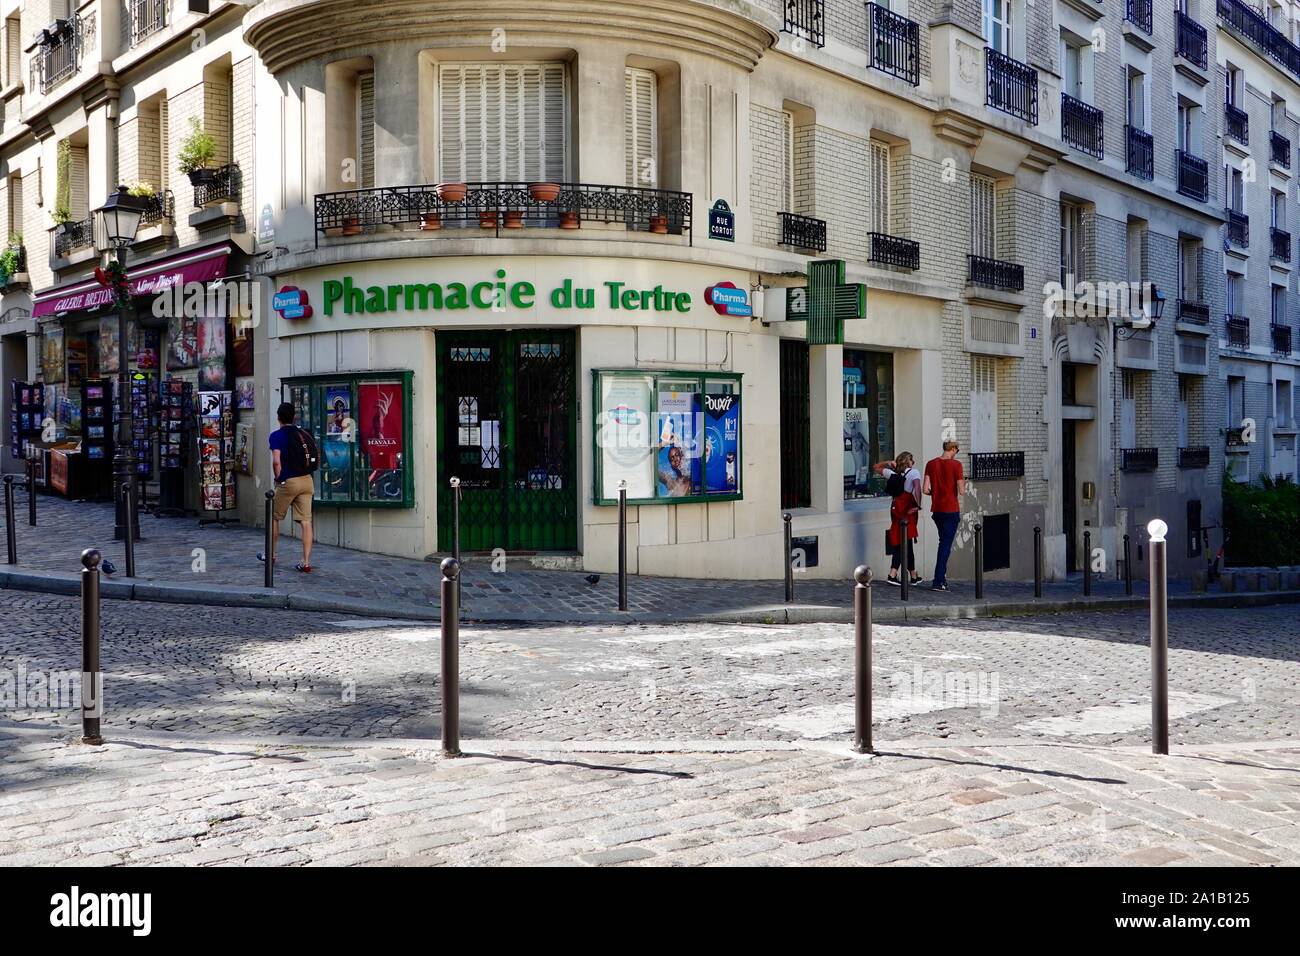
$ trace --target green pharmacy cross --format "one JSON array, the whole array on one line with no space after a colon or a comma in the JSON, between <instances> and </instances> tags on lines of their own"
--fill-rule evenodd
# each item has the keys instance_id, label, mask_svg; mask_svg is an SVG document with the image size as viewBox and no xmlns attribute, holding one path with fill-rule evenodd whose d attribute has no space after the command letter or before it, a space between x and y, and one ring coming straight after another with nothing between
<instances>
[{"instance_id":1,"label":"green pharmacy cross","mask_svg":"<svg viewBox=\"0 0 1300 956\"><path fill-rule=\"evenodd\" d=\"M808 322L806 341L810 345L844 344L844 320L866 319L866 286L861 283L845 283L846 268L844 260L817 260L809 263L807 287L787 288L787 319L793 321L804 320Z\"/></svg>"}]
</instances>

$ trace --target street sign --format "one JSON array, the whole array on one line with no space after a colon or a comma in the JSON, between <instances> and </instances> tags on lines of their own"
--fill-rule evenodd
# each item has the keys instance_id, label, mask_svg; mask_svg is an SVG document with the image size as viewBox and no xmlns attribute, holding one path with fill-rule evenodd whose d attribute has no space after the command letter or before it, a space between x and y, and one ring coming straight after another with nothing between
<instances>
[{"instance_id":1,"label":"street sign","mask_svg":"<svg viewBox=\"0 0 1300 956\"><path fill-rule=\"evenodd\" d=\"M709 211L709 238L721 241L734 242L735 232L735 216L725 200L718 199Z\"/></svg>"}]
</instances>

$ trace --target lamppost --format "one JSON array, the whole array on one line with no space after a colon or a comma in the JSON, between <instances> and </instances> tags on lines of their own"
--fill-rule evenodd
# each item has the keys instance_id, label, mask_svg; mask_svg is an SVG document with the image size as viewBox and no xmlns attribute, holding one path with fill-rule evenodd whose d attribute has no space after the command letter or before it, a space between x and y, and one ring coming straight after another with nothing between
<instances>
[{"instance_id":1,"label":"lamppost","mask_svg":"<svg viewBox=\"0 0 1300 956\"><path fill-rule=\"evenodd\" d=\"M129 362L128 317L133 308L125 269L126 251L133 241L146 207L144 198L129 195L126 186L119 186L102 207L94 211L95 233L115 255L104 274L108 286L113 290L118 317L118 367L117 374L118 429L113 465L114 494L116 503L114 540L125 540L129 531L133 541L139 538L138 513L131 505L135 500L135 458L132 443L132 417ZM122 490L129 485L127 494Z\"/></svg>"}]
</instances>

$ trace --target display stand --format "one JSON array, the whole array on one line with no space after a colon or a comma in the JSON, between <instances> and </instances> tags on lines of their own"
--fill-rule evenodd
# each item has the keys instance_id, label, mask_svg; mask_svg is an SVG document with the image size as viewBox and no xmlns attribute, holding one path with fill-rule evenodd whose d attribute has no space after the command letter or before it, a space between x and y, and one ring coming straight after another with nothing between
<instances>
[{"instance_id":1,"label":"display stand","mask_svg":"<svg viewBox=\"0 0 1300 956\"><path fill-rule=\"evenodd\" d=\"M12 385L10 412L10 443L12 456L16 459L28 458L28 446L40 441L43 433L44 405L44 385L40 383L31 383L14 381Z\"/></svg>"},{"instance_id":2,"label":"display stand","mask_svg":"<svg viewBox=\"0 0 1300 956\"><path fill-rule=\"evenodd\" d=\"M81 448L83 472L83 489L86 497L101 500L112 498L112 460L114 455L113 382L108 379L85 380L80 387L82 404L82 435Z\"/></svg>"},{"instance_id":3,"label":"display stand","mask_svg":"<svg viewBox=\"0 0 1300 956\"><path fill-rule=\"evenodd\" d=\"M139 498L138 505L141 510L151 510L148 504L146 484L153 476L156 439L158 432L160 401L156 373L145 371L137 371L131 374L132 446L136 464L136 479Z\"/></svg>"},{"instance_id":4,"label":"display stand","mask_svg":"<svg viewBox=\"0 0 1300 956\"><path fill-rule=\"evenodd\" d=\"M224 512L234 510L236 506L234 467L233 393L228 391L202 391L197 393L197 406L201 509L213 517L200 518L199 525L214 524L222 525L238 524L238 519L225 517Z\"/></svg>"},{"instance_id":5,"label":"display stand","mask_svg":"<svg viewBox=\"0 0 1300 956\"><path fill-rule=\"evenodd\" d=\"M161 383L160 396L159 452L159 500L155 516L181 517L186 513L184 504L185 498L184 472L188 462L192 424L194 415L192 383L171 377Z\"/></svg>"}]
</instances>

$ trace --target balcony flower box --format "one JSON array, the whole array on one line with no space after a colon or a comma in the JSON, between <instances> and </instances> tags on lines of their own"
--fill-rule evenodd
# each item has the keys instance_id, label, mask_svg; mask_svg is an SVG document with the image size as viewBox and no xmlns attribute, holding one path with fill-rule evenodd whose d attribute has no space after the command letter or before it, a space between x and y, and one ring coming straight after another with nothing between
<instances>
[{"instance_id":1,"label":"balcony flower box","mask_svg":"<svg viewBox=\"0 0 1300 956\"><path fill-rule=\"evenodd\" d=\"M451 203L459 203L465 200L467 193L467 183L440 183L435 187L438 198L444 202Z\"/></svg>"},{"instance_id":2,"label":"balcony flower box","mask_svg":"<svg viewBox=\"0 0 1300 956\"><path fill-rule=\"evenodd\" d=\"M553 202L559 197L561 190L560 184L547 182L531 183L529 187L530 198L536 202L543 202L548 203Z\"/></svg>"}]
</instances>

